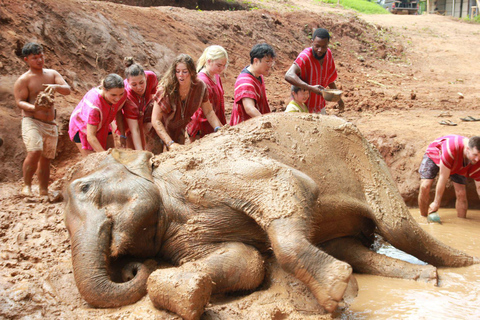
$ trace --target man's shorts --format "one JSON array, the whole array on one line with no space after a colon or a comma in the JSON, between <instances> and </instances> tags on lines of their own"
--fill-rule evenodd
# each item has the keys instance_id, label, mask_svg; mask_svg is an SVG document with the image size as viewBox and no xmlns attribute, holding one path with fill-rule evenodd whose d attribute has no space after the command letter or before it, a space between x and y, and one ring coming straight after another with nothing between
<instances>
[{"instance_id":1,"label":"man's shorts","mask_svg":"<svg viewBox=\"0 0 480 320\"><path fill-rule=\"evenodd\" d=\"M434 179L438 174L440 169L438 165L425 154L422 160L419 171L420 175L421 175L421 179ZM458 174L454 174L450 176L450 180L454 182L459 184L466 185L467 183L467 178L464 176Z\"/></svg>"},{"instance_id":2,"label":"man's shorts","mask_svg":"<svg viewBox=\"0 0 480 320\"><path fill-rule=\"evenodd\" d=\"M43 122L29 117L24 117L22 120L22 138L27 150L27 152L42 151L42 155L46 158L50 159L54 159L56 154L56 148L58 140L58 132L57 125Z\"/></svg>"}]
</instances>

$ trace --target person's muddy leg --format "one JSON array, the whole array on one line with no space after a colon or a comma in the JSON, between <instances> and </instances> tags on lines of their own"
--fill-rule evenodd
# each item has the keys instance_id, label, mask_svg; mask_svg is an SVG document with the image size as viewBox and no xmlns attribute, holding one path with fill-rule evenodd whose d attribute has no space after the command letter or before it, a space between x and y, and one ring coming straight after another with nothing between
<instances>
[{"instance_id":1,"label":"person's muddy leg","mask_svg":"<svg viewBox=\"0 0 480 320\"><path fill-rule=\"evenodd\" d=\"M456 202L455 207L457 211L457 217L462 218L466 218L467 211L468 207L468 202L466 190L466 186L464 184L460 184L455 182L453 182L454 187L456 196Z\"/></svg>"},{"instance_id":2,"label":"person's muddy leg","mask_svg":"<svg viewBox=\"0 0 480 320\"><path fill-rule=\"evenodd\" d=\"M48 195L48 186L50 174L50 159L47 158L43 156L41 156L39 160L39 165L38 169L37 174L39 181L39 193L41 196Z\"/></svg>"},{"instance_id":3,"label":"person's muddy leg","mask_svg":"<svg viewBox=\"0 0 480 320\"><path fill-rule=\"evenodd\" d=\"M352 267L346 263L338 260L322 251L307 240L307 229L305 225L305 220L291 218L275 219L268 228L267 232L272 244L272 247L277 260L284 270L292 274L307 285L316 298L320 305L325 308L328 312L333 312L344 297L348 286L353 295L356 295L358 287L352 273Z\"/></svg>"},{"instance_id":4,"label":"person's muddy leg","mask_svg":"<svg viewBox=\"0 0 480 320\"><path fill-rule=\"evenodd\" d=\"M23 164L23 173L24 185L22 190L22 194L26 196L31 196L32 194L31 188L33 177L37 169L41 155L42 155L42 150L38 151L32 151L28 152Z\"/></svg>"},{"instance_id":5,"label":"person's muddy leg","mask_svg":"<svg viewBox=\"0 0 480 320\"><path fill-rule=\"evenodd\" d=\"M158 269L150 275L147 284L148 295L156 308L168 310L177 313L185 319L199 319L212 293L254 289L260 285L264 278L264 272L263 258L255 248L241 243L226 243L218 245L218 249L205 257L195 261L187 263L177 268Z\"/></svg>"},{"instance_id":6,"label":"person's muddy leg","mask_svg":"<svg viewBox=\"0 0 480 320\"><path fill-rule=\"evenodd\" d=\"M430 202L430 190L434 180L432 179L421 179L420 187L419 191L418 200L418 204L420 212L422 216L427 217L428 213L428 210Z\"/></svg>"},{"instance_id":7,"label":"person's muddy leg","mask_svg":"<svg viewBox=\"0 0 480 320\"><path fill-rule=\"evenodd\" d=\"M438 281L437 268L431 265L419 265L413 264L377 253L364 246L359 240L349 237L334 239L322 244L321 248L338 259L349 263L353 268L354 272L390 277L416 280L423 281L437 285Z\"/></svg>"}]
</instances>

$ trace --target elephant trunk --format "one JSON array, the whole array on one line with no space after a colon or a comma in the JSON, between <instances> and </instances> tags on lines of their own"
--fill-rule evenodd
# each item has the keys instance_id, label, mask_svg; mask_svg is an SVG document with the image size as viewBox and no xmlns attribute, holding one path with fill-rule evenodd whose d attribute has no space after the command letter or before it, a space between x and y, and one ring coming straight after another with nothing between
<instances>
[{"instance_id":1,"label":"elephant trunk","mask_svg":"<svg viewBox=\"0 0 480 320\"><path fill-rule=\"evenodd\" d=\"M92 221L93 219L85 223L84 227L73 234L72 239L72 261L75 280L80 293L85 300L91 305L97 307L116 307L134 303L146 295L146 282L150 274L153 270L147 265L142 264L138 269L134 278L127 282L121 283L114 282L109 278L108 268L110 253L110 249L109 245L111 241L112 221L103 216L102 221Z\"/></svg>"}]
</instances>

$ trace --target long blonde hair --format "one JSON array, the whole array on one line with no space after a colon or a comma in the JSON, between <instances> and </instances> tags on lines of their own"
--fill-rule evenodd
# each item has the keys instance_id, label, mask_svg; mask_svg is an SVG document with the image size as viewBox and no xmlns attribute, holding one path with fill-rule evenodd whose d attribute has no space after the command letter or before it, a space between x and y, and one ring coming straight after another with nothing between
<instances>
[{"instance_id":1,"label":"long blonde hair","mask_svg":"<svg viewBox=\"0 0 480 320\"><path fill-rule=\"evenodd\" d=\"M195 69L195 65L193 59L187 54L179 54L174 60L162 78L160 82L158 87L162 90L162 97L168 96L170 99L170 101L174 101L178 98L179 94L179 84L178 80L176 76L176 68L179 63L184 63L187 67L190 74L192 83L195 83L197 80L197 73Z\"/></svg>"},{"instance_id":2,"label":"long blonde hair","mask_svg":"<svg viewBox=\"0 0 480 320\"><path fill-rule=\"evenodd\" d=\"M225 58L227 62L225 67L227 67L228 63L228 56L227 51L221 46L217 45L214 45L210 46L205 49L200 57L197 62L197 67L196 71L199 72L206 66L206 62L209 60L214 61L220 59Z\"/></svg>"}]
</instances>

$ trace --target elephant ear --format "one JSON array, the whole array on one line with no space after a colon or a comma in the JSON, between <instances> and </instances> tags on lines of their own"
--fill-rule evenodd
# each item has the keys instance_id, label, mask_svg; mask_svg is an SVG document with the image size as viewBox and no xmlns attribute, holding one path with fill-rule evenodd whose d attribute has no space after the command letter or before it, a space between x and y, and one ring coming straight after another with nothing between
<instances>
[{"instance_id":1,"label":"elephant ear","mask_svg":"<svg viewBox=\"0 0 480 320\"><path fill-rule=\"evenodd\" d=\"M145 151L131 151L115 149L110 149L110 155L118 162L125 166L128 170L134 174L142 177L148 180L153 182L152 171L152 164L151 160L153 156L153 153Z\"/></svg>"}]
</instances>

